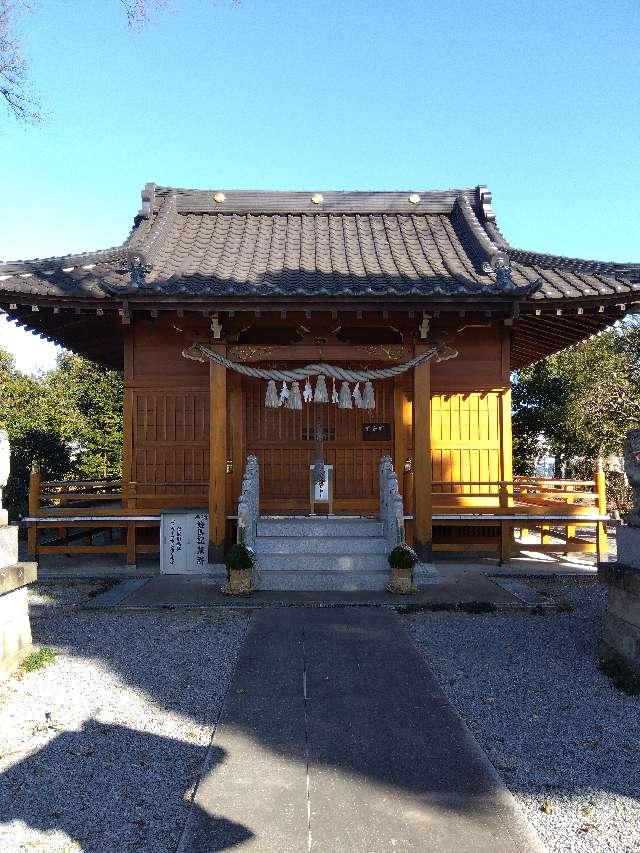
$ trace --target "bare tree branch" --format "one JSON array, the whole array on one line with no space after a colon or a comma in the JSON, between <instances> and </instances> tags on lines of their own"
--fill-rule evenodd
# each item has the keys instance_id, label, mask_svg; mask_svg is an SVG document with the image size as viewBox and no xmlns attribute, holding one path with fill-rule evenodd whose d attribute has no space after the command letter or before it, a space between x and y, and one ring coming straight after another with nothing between
<instances>
[{"instance_id":1,"label":"bare tree branch","mask_svg":"<svg viewBox=\"0 0 640 853\"><path fill-rule=\"evenodd\" d=\"M0 0L0 93L9 112L22 124L38 123L42 118L39 99L30 91L26 65L20 42L14 34L17 16L30 8L28 0Z\"/></svg>"},{"instance_id":2,"label":"bare tree branch","mask_svg":"<svg viewBox=\"0 0 640 853\"><path fill-rule=\"evenodd\" d=\"M143 28L149 22L153 9L160 9L167 6L167 0L120 0L121 3L125 10L127 21L130 28L138 30Z\"/></svg>"},{"instance_id":3,"label":"bare tree branch","mask_svg":"<svg viewBox=\"0 0 640 853\"><path fill-rule=\"evenodd\" d=\"M0 0L0 95L9 114L22 124L33 124L42 121L43 117L39 97L32 91L28 75L28 70L21 43L16 35L17 22L20 15L31 10L31 0ZM168 0L119 0L125 11L128 26L132 29L140 30L149 22L153 11L159 10L168 6Z\"/></svg>"}]
</instances>

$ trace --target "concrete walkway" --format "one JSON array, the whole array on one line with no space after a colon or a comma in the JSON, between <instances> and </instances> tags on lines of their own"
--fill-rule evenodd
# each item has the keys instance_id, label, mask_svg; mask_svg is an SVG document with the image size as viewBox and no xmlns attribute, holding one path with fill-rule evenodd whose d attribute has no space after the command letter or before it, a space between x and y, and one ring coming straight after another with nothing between
<instances>
[{"instance_id":1,"label":"concrete walkway","mask_svg":"<svg viewBox=\"0 0 640 853\"><path fill-rule=\"evenodd\" d=\"M489 763L445 697L426 664L391 610L368 607L320 609L299 607L291 610L267 609L255 612L209 753L209 768L200 782L179 851L201 853L224 850L337 853L372 853L424 851L510 853L543 849Z\"/></svg>"},{"instance_id":2,"label":"concrete walkway","mask_svg":"<svg viewBox=\"0 0 640 853\"><path fill-rule=\"evenodd\" d=\"M425 609L460 605L472 608L485 605L497 609L525 609L535 606L555 607L554 598L539 595L523 581L516 578L487 577L481 573L465 573L450 575L422 588L414 595L403 596L373 591L342 592L338 591L313 592L309 591L259 591L247 597L232 597L222 594L220 581L201 576L165 575L148 578L124 580L106 592L93 598L84 606L89 609L116 608L123 611L136 611L142 609L223 608L250 609L276 607L330 607L365 606L392 607L401 610Z\"/></svg>"}]
</instances>

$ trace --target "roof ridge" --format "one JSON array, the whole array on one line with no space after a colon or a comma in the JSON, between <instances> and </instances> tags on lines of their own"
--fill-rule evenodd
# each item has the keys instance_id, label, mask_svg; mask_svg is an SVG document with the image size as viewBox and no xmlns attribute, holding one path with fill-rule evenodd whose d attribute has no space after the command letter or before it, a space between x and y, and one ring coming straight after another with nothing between
<instances>
[{"instance_id":1,"label":"roof ridge","mask_svg":"<svg viewBox=\"0 0 640 853\"><path fill-rule=\"evenodd\" d=\"M154 184L146 184L142 192L142 207L138 217L147 218L154 212L158 211L167 197L175 195L178 213L229 213L278 214L305 213L311 215L319 214L370 213L450 213L458 196L475 199L478 188L434 190L330 190L324 191L310 190L198 189L159 186Z\"/></svg>"},{"instance_id":2,"label":"roof ridge","mask_svg":"<svg viewBox=\"0 0 640 853\"><path fill-rule=\"evenodd\" d=\"M152 265L158 253L161 249L175 223L177 212L176 194L172 193L164 198L149 228L143 232L141 225L147 218L144 212L144 194L149 184L143 192L143 211L138 215L136 224L124 246L128 258L139 258L144 265Z\"/></svg>"},{"instance_id":3,"label":"roof ridge","mask_svg":"<svg viewBox=\"0 0 640 853\"><path fill-rule=\"evenodd\" d=\"M457 197L455 205L460 212L471 234L475 239L480 249L486 256L489 264L494 271L506 262L507 258L504 251L492 240L487 231L482 225L469 200L465 195L461 194ZM482 199L481 188L477 187L478 197L482 205ZM488 204L490 208L491 195L489 192Z\"/></svg>"}]
</instances>

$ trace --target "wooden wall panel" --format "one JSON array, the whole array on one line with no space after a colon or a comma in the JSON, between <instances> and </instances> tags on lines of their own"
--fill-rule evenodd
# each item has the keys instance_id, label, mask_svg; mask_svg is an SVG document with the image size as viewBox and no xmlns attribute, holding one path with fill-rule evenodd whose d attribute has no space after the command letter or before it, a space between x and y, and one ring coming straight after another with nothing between
<instances>
[{"instance_id":1,"label":"wooden wall panel","mask_svg":"<svg viewBox=\"0 0 640 853\"><path fill-rule=\"evenodd\" d=\"M139 388L132 391L133 403L133 446L131 478L134 483L138 506L152 505L165 506L191 506L197 497L197 505L206 505L209 471L209 437L208 392L196 389L177 389Z\"/></svg>"},{"instance_id":2,"label":"wooden wall panel","mask_svg":"<svg viewBox=\"0 0 640 853\"><path fill-rule=\"evenodd\" d=\"M433 480L449 482L462 481L499 480L501 476L500 435L500 399L502 391L487 393L433 394L431 398L432 451L433 463ZM467 493L478 489L466 486L434 487L438 491Z\"/></svg>"},{"instance_id":3,"label":"wooden wall panel","mask_svg":"<svg viewBox=\"0 0 640 853\"><path fill-rule=\"evenodd\" d=\"M256 454L261 463L261 500L268 511L307 512L309 508L309 469L314 457L314 406L304 404L302 410L264 409L265 382L247 379L243 384L245 388L247 452ZM334 466L334 509L339 512L376 511L378 502L378 466L381 455L393 453L394 389L393 381L375 382L376 410L370 411L357 409L341 410L331 404L322 406L323 427L325 431L324 455L326 463ZM362 425L368 422L388 423L391 429L390 440L379 442L362 441Z\"/></svg>"},{"instance_id":4,"label":"wooden wall panel","mask_svg":"<svg viewBox=\"0 0 640 853\"><path fill-rule=\"evenodd\" d=\"M128 505L152 511L167 507L188 507L207 506L209 471L209 396L208 365L182 358L181 351L195 339L208 340L206 319L165 317L157 320L136 318L129 334L129 345L125 349L125 398L127 402L127 428L129 447L124 474L125 482L130 483L127 493Z\"/></svg>"},{"instance_id":5,"label":"wooden wall panel","mask_svg":"<svg viewBox=\"0 0 640 853\"><path fill-rule=\"evenodd\" d=\"M207 505L209 470L209 365L184 359L180 352L194 340L212 341L206 318L176 317L136 320L125 340L125 452L124 479L135 484L125 495L129 506L152 510L167 506ZM445 338L460 351L458 358L431 367L431 421L432 474L435 481L507 480L511 469L509 393L509 331L498 327L464 328L464 320L445 331ZM226 513L233 514L246 453L254 452L262 462L263 498L280 511L306 511L308 507L308 469L313 457L314 406L305 406L301 412L264 409L264 382L229 378L228 458L233 463L226 485ZM412 415L412 373L406 374L395 383L395 402L403 407L402 415L394 411L394 381L375 383L377 409L373 412L323 407L324 424L329 439L325 444L325 459L334 466L337 512L376 512L378 498L377 465L383 452L413 458ZM391 424L390 442L362 442L362 426L366 421ZM404 460L395 460L399 473ZM467 494L471 486L456 489Z\"/></svg>"}]
</instances>

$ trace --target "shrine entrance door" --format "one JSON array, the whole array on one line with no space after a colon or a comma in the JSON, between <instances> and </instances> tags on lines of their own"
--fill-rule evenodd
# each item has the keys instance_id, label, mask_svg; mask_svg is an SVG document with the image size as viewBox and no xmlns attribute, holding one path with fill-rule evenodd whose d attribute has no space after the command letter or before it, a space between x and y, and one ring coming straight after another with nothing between
<instances>
[{"instance_id":1,"label":"shrine entrance door","mask_svg":"<svg viewBox=\"0 0 640 853\"><path fill-rule=\"evenodd\" d=\"M334 497L333 510L336 514L359 515L377 514L379 506L378 463L384 454L392 455L394 419L393 406L393 380L378 381L374 383L376 403L375 410L341 409L331 403L318 406L303 403L303 410L291 410L284 407L269 409L264 407L265 382L261 380L243 379L246 414L246 453L257 455L260 463L261 514L308 514L310 510L309 489L309 470L314 460L315 442L315 409L319 408L322 420L324 463L333 466ZM316 511L323 512L320 504Z\"/></svg>"}]
</instances>

